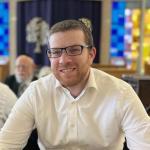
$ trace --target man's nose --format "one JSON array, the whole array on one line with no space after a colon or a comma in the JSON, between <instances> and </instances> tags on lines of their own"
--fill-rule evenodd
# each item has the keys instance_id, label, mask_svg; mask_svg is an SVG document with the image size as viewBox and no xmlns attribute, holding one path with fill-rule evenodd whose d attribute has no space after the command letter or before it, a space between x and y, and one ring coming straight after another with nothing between
<instances>
[{"instance_id":1,"label":"man's nose","mask_svg":"<svg viewBox=\"0 0 150 150\"><path fill-rule=\"evenodd\" d=\"M22 66L18 66L18 68L17 66L18 70L23 70L25 68Z\"/></svg>"}]
</instances>

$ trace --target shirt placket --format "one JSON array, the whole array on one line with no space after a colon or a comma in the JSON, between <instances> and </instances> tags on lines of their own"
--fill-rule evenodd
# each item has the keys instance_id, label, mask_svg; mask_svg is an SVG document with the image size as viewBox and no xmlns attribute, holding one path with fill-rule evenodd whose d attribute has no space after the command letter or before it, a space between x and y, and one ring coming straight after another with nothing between
<instances>
[{"instance_id":1,"label":"shirt placket","mask_svg":"<svg viewBox=\"0 0 150 150\"><path fill-rule=\"evenodd\" d=\"M68 113L69 117L68 126L68 141L69 143L73 143L77 141L78 137L77 139L77 102L72 102L70 105Z\"/></svg>"}]
</instances>

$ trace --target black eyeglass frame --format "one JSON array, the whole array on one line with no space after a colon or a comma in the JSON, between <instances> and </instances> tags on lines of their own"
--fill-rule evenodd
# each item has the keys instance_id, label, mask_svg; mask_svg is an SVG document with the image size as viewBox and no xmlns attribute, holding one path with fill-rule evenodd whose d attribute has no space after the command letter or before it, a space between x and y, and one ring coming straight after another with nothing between
<instances>
[{"instance_id":1,"label":"black eyeglass frame","mask_svg":"<svg viewBox=\"0 0 150 150\"><path fill-rule=\"evenodd\" d=\"M92 48L92 46L86 45L70 45L72 46L68 46L63 48L50 48L46 50L46 51L48 58L56 58L61 57L61 56L64 50L68 56L74 56L81 55L84 48ZM81 48L80 53L76 54L69 54L67 50L68 48L75 47L76 46L80 46ZM54 57L50 56L51 54L51 49L61 50L58 52L60 52L58 56Z\"/></svg>"}]
</instances>

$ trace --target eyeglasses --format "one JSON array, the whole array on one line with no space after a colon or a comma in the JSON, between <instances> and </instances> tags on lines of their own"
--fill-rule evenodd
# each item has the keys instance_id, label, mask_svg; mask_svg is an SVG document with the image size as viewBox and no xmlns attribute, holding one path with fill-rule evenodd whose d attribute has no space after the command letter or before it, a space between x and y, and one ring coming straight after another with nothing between
<instances>
[{"instance_id":1,"label":"eyeglasses","mask_svg":"<svg viewBox=\"0 0 150 150\"><path fill-rule=\"evenodd\" d=\"M83 48L90 48L93 46L83 45L85 46L81 45L72 45L74 46L70 46L63 48L53 48L47 49L47 54L49 58L57 58L61 56L63 52L63 49L67 54L68 56L72 56L81 55L83 50Z\"/></svg>"}]
</instances>

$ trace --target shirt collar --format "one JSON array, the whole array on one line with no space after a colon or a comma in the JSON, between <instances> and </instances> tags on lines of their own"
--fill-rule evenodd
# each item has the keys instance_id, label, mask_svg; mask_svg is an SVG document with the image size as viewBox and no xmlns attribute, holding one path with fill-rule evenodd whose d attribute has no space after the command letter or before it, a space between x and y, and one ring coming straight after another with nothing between
<instances>
[{"instance_id":1,"label":"shirt collar","mask_svg":"<svg viewBox=\"0 0 150 150\"><path fill-rule=\"evenodd\" d=\"M57 89L58 88L63 88L63 87L60 83L56 78L55 76L54 76L56 80L55 88Z\"/></svg>"},{"instance_id":2,"label":"shirt collar","mask_svg":"<svg viewBox=\"0 0 150 150\"><path fill-rule=\"evenodd\" d=\"M95 79L94 72L92 68L90 68L90 73L89 78L86 85L85 89L90 88L95 88L97 90L98 89Z\"/></svg>"}]
</instances>

